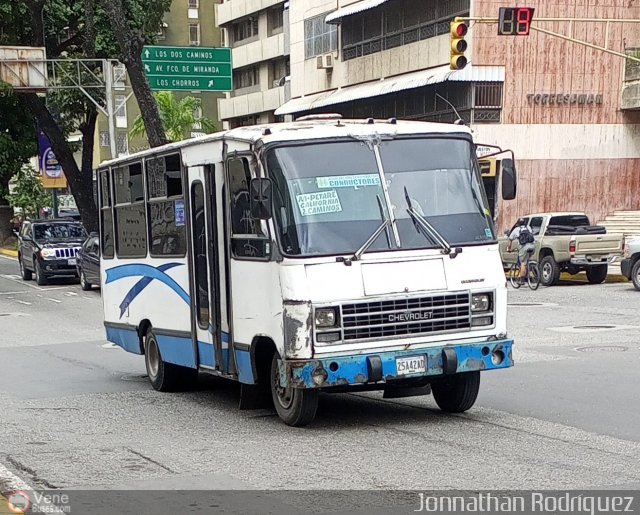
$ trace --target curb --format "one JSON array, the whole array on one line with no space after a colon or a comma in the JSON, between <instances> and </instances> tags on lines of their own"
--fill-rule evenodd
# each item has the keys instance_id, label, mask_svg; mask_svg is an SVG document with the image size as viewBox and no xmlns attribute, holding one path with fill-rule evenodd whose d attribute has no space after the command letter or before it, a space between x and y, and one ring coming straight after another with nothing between
<instances>
[{"instance_id":1,"label":"curb","mask_svg":"<svg viewBox=\"0 0 640 515\"><path fill-rule=\"evenodd\" d=\"M587 282L586 274L584 272L577 274L573 275L566 273L562 273L559 279L563 281L576 282ZM604 282L605 283L626 283L630 281L627 278L621 274L609 274Z\"/></svg>"},{"instance_id":2,"label":"curb","mask_svg":"<svg viewBox=\"0 0 640 515\"><path fill-rule=\"evenodd\" d=\"M4 256L17 258L18 254L19 253L15 250L10 249L0 248L0 255L4 255Z\"/></svg>"}]
</instances>

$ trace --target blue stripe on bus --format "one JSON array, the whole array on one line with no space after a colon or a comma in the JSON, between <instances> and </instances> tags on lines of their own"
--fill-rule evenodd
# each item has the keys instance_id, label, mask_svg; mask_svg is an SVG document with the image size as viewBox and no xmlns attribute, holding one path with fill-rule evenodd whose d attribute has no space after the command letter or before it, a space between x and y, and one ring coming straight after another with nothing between
<instances>
[{"instance_id":1,"label":"blue stripe on bus","mask_svg":"<svg viewBox=\"0 0 640 515\"><path fill-rule=\"evenodd\" d=\"M120 319L123 316L129 306L133 301L153 280L153 277L145 276L137 282L126 295L120 306ZM165 272L170 269L182 265L179 263L167 263L158 267L159 272Z\"/></svg>"},{"instance_id":2,"label":"blue stripe on bus","mask_svg":"<svg viewBox=\"0 0 640 515\"><path fill-rule=\"evenodd\" d=\"M168 363L191 368L197 368L192 340L187 338L157 334L156 336L162 360Z\"/></svg>"},{"instance_id":3,"label":"blue stripe on bus","mask_svg":"<svg viewBox=\"0 0 640 515\"><path fill-rule=\"evenodd\" d=\"M157 268L148 264L138 263L116 266L106 271L106 284L112 283L121 279L140 276L144 279L135 284L125 296L120 306L121 310L120 318L125 313L128 306L154 279L158 280L167 286L177 294L183 301L189 305L191 304L191 299L187 292L170 276L165 271L170 265L173 266L185 265L180 263L172 263L163 265ZM126 307L123 308L126 303Z\"/></svg>"},{"instance_id":4,"label":"blue stripe on bus","mask_svg":"<svg viewBox=\"0 0 640 515\"><path fill-rule=\"evenodd\" d=\"M215 367L215 354L214 350L213 345L209 342L198 341L199 362L202 365L210 367Z\"/></svg>"},{"instance_id":5,"label":"blue stripe on bus","mask_svg":"<svg viewBox=\"0 0 640 515\"><path fill-rule=\"evenodd\" d=\"M135 328L131 328L131 329L107 326L106 328L107 340L121 347L126 351L137 354L142 354L140 346L140 340L137 332Z\"/></svg>"},{"instance_id":6,"label":"blue stripe on bus","mask_svg":"<svg viewBox=\"0 0 640 515\"><path fill-rule=\"evenodd\" d=\"M188 338L156 334L156 337L162 358L165 362L196 369L196 361L194 353L192 340ZM107 340L114 343L127 351L138 355L142 354L138 334L135 328L123 328L106 326ZM235 355L239 382L249 384L255 384L250 351L235 349ZM199 364L215 368L215 350L213 344L209 342L198 341ZM223 370L228 370L229 354L229 347L222 349ZM229 342L229 334L222 332L222 338L224 342Z\"/></svg>"}]
</instances>

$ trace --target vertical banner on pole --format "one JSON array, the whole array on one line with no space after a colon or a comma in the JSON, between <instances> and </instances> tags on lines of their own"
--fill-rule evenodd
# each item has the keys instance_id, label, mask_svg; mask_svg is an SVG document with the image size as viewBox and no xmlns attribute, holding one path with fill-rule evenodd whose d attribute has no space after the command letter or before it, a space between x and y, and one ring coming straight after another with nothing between
<instances>
[{"instance_id":1,"label":"vertical banner on pole","mask_svg":"<svg viewBox=\"0 0 640 515\"><path fill-rule=\"evenodd\" d=\"M51 147L50 141L44 132L39 130L39 169L44 188L67 188L67 182L63 172L62 167L59 163Z\"/></svg>"}]
</instances>

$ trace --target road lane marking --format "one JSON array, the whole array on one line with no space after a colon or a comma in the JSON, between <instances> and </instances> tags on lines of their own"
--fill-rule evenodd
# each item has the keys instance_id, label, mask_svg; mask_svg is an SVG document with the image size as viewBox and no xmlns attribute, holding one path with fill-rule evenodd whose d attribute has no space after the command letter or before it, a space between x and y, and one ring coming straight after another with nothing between
<instances>
[{"instance_id":1,"label":"road lane marking","mask_svg":"<svg viewBox=\"0 0 640 515\"><path fill-rule=\"evenodd\" d=\"M33 285L26 281L23 281L19 276L15 276L8 274L0 274L0 278L12 281L39 291L45 291L60 290L66 288L65 286L59 287L55 287L43 288Z\"/></svg>"},{"instance_id":2,"label":"road lane marking","mask_svg":"<svg viewBox=\"0 0 640 515\"><path fill-rule=\"evenodd\" d=\"M25 301L20 300L16 300L16 302L17 302L24 305L32 305L32 303Z\"/></svg>"},{"instance_id":3,"label":"road lane marking","mask_svg":"<svg viewBox=\"0 0 640 515\"><path fill-rule=\"evenodd\" d=\"M62 301L52 298L49 297L46 299L55 303L61 303Z\"/></svg>"},{"instance_id":4,"label":"road lane marking","mask_svg":"<svg viewBox=\"0 0 640 515\"><path fill-rule=\"evenodd\" d=\"M0 254L0 258L7 259L5 260L17 261L17 257L14 257L6 256L2 254Z\"/></svg>"},{"instance_id":5,"label":"road lane marking","mask_svg":"<svg viewBox=\"0 0 640 515\"><path fill-rule=\"evenodd\" d=\"M29 293L28 291L17 291L13 292L0 292L0 295L13 295Z\"/></svg>"}]
</instances>

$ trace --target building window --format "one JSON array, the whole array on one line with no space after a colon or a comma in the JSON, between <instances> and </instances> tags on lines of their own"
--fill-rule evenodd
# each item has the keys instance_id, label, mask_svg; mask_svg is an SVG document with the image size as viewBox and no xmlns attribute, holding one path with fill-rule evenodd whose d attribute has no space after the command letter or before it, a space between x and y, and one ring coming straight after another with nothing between
<instances>
[{"instance_id":1,"label":"building window","mask_svg":"<svg viewBox=\"0 0 640 515\"><path fill-rule=\"evenodd\" d=\"M282 58L273 60L269 64L269 87L272 88L279 87L284 85L284 80L290 73L290 63L288 58Z\"/></svg>"},{"instance_id":2,"label":"building window","mask_svg":"<svg viewBox=\"0 0 640 515\"><path fill-rule=\"evenodd\" d=\"M198 9L199 5L199 0L188 0L188 8L191 9Z\"/></svg>"},{"instance_id":3,"label":"building window","mask_svg":"<svg viewBox=\"0 0 640 515\"><path fill-rule=\"evenodd\" d=\"M126 95L115 95L115 106L116 128L127 128L128 124L127 115Z\"/></svg>"},{"instance_id":4,"label":"building window","mask_svg":"<svg viewBox=\"0 0 640 515\"><path fill-rule=\"evenodd\" d=\"M333 24L326 24L324 20L328 13L327 13L307 19L304 22L305 52L305 58L308 59L323 54L335 51L337 50L337 26Z\"/></svg>"},{"instance_id":5,"label":"building window","mask_svg":"<svg viewBox=\"0 0 640 515\"><path fill-rule=\"evenodd\" d=\"M262 122L259 115L247 116L249 117L238 118L230 120L230 128L234 128L248 126L258 125Z\"/></svg>"},{"instance_id":6,"label":"building window","mask_svg":"<svg viewBox=\"0 0 640 515\"><path fill-rule=\"evenodd\" d=\"M231 32L233 37L233 43L246 42L251 39L257 39L259 35L259 25L257 16L251 16L233 24L231 28Z\"/></svg>"},{"instance_id":7,"label":"building window","mask_svg":"<svg viewBox=\"0 0 640 515\"><path fill-rule=\"evenodd\" d=\"M196 120L192 127L192 130L197 131L201 131L202 129L202 123L201 121L203 117L203 110L201 106L202 105L200 105L195 108L193 112L194 118Z\"/></svg>"},{"instance_id":8,"label":"building window","mask_svg":"<svg viewBox=\"0 0 640 515\"><path fill-rule=\"evenodd\" d=\"M126 74L127 76L126 66L123 64L113 65L113 72L114 88L119 90L125 89L126 85Z\"/></svg>"},{"instance_id":9,"label":"building window","mask_svg":"<svg viewBox=\"0 0 640 515\"><path fill-rule=\"evenodd\" d=\"M252 66L234 70L233 74L234 90L252 87L255 86L259 86L259 70L258 66Z\"/></svg>"},{"instance_id":10,"label":"building window","mask_svg":"<svg viewBox=\"0 0 640 515\"><path fill-rule=\"evenodd\" d=\"M503 83L474 83L474 98L472 119L472 123L500 123L501 119L503 90Z\"/></svg>"},{"instance_id":11,"label":"building window","mask_svg":"<svg viewBox=\"0 0 640 515\"><path fill-rule=\"evenodd\" d=\"M129 154L129 146L128 135L125 133L121 133L117 135L117 143L116 148L118 156L125 156Z\"/></svg>"},{"instance_id":12,"label":"building window","mask_svg":"<svg viewBox=\"0 0 640 515\"><path fill-rule=\"evenodd\" d=\"M110 147L110 139L109 132L107 131L101 131L100 134L100 146L102 147L106 147L106 148Z\"/></svg>"},{"instance_id":13,"label":"building window","mask_svg":"<svg viewBox=\"0 0 640 515\"><path fill-rule=\"evenodd\" d=\"M189 24L189 46L200 46L200 24L196 23L191 23L193 24Z\"/></svg>"},{"instance_id":14,"label":"building window","mask_svg":"<svg viewBox=\"0 0 640 515\"><path fill-rule=\"evenodd\" d=\"M269 36L275 35L283 32L284 16L284 11L282 7L274 7L268 11L267 24L268 32Z\"/></svg>"},{"instance_id":15,"label":"building window","mask_svg":"<svg viewBox=\"0 0 640 515\"><path fill-rule=\"evenodd\" d=\"M344 18L341 26L342 42L342 59L347 60L405 45L449 33L451 19L468 14L470 7L470 0L397 0L391 5L384 5Z\"/></svg>"}]
</instances>

